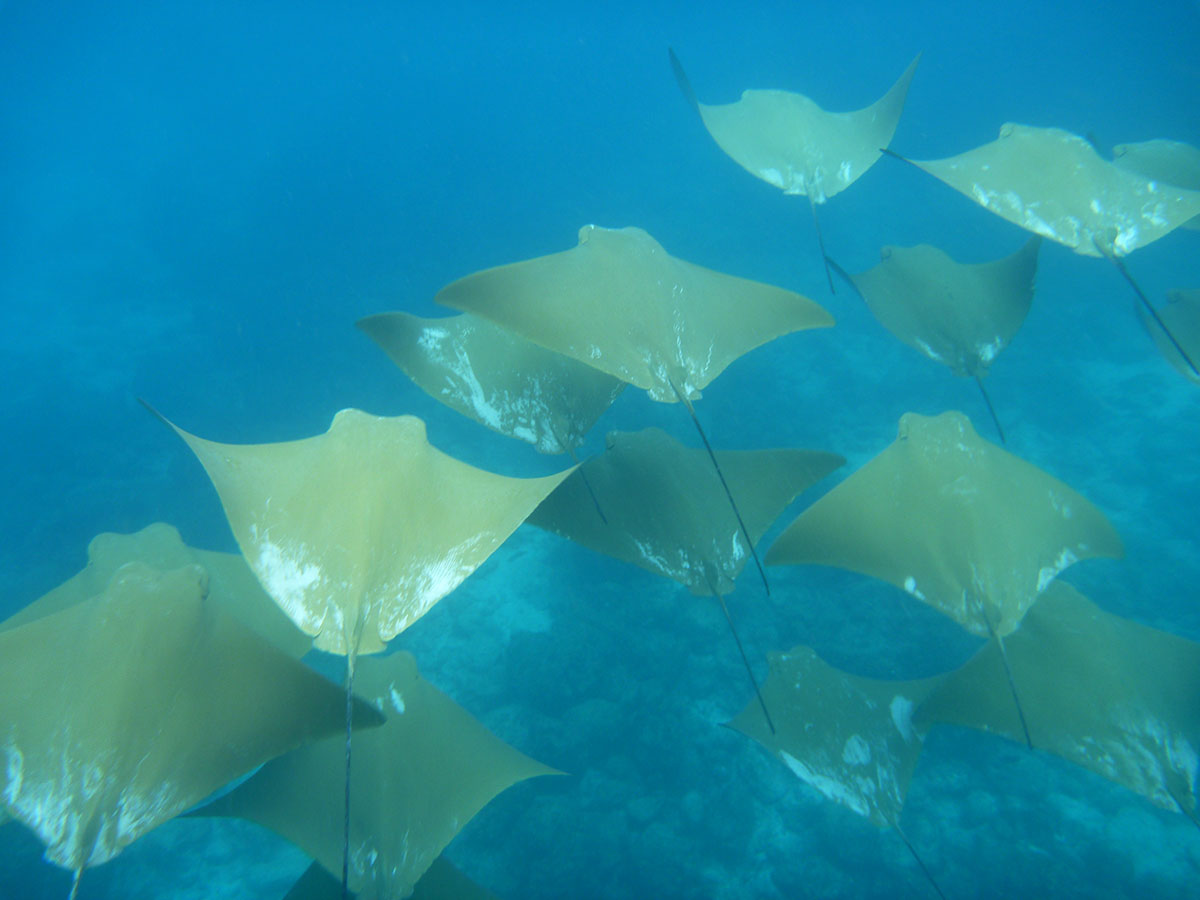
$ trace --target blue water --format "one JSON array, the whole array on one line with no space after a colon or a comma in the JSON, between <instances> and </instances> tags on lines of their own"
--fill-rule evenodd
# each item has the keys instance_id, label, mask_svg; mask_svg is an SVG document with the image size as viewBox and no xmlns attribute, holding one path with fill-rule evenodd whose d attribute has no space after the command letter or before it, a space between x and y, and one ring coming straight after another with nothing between
<instances>
[{"instance_id":1,"label":"blue water","mask_svg":"<svg viewBox=\"0 0 1200 900\"><path fill-rule=\"evenodd\" d=\"M189 430L218 440L263 442L321 433L341 407L423 416L436 446L508 475L545 473L561 465L456 416L418 392L352 324L359 316L395 308L432 316L437 288L477 269L571 247L581 224L644 227L676 257L806 293L835 313L836 329L786 337L741 359L706 391L698 409L718 447L810 446L848 457L839 479L891 442L901 413L962 409L990 436L976 390L892 339L848 291L827 291L807 205L751 177L718 150L680 96L666 59L673 45L704 102L730 102L749 86L793 89L836 111L860 108L880 96L919 50L924 52L892 148L917 159L943 157L992 140L1005 120L1094 134L1103 146L1164 136L1200 145L1200 5L1190 2L831 3L685 4L524 4L520 14L452 0L417 9L394 3L57 3L9 2L0 6L0 451L0 618L27 604L83 566L90 537L169 520L197 547L236 549L213 490L187 449L135 403L141 395ZM393 644L416 652L426 676L512 744L571 775L518 785L486 808L447 851L464 870L503 897L929 897L929 889L896 836L823 799L750 741L720 726L750 698L717 607L651 575L524 528L474 576ZM1126 541L1126 559L1079 563L1066 577L1105 609L1200 640L1199 394L1158 355L1113 267L1046 244L1031 316L988 380L1014 452L1069 483L1104 510ZM1179 897L1196 888L1200 835L1188 821L1086 771L994 738L942 728L930 734L901 822L949 897ZM961 663L976 644L956 626L883 585L839 571L777 569L769 602L749 572L730 601L761 679L767 651L807 642L837 665L872 676L917 677ZM84 878L80 898L278 898L307 862L298 850L247 824L188 821L167 824ZM935 243L965 262L1011 254L1026 235L923 174L886 159L821 210L826 247L851 272L874 265L881 244ZM37 841L12 823L0 829L0 897L65 897L69 876L42 863ZM1181 230L1129 257L1129 266L1155 302L1173 288L1200 287L1200 236ZM659 425L694 443L683 414L628 391L597 426L588 450L610 429Z\"/></svg>"}]
</instances>

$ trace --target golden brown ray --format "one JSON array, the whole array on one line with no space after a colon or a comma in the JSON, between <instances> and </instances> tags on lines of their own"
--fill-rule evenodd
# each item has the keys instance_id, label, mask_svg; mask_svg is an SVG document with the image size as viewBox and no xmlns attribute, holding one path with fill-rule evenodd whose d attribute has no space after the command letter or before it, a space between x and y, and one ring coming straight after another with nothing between
<instances>
[{"instance_id":1,"label":"golden brown ray","mask_svg":"<svg viewBox=\"0 0 1200 900\"><path fill-rule=\"evenodd\" d=\"M206 572L196 564L164 572L135 561L119 568L103 593L0 634L0 754L0 796L9 813L33 830L46 846L46 859L75 873L75 891L81 871L110 860L132 841L256 766L307 741L339 732L345 712L340 690L276 648L214 604L205 602ZM383 716L359 702L358 725L379 725Z\"/></svg>"},{"instance_id":2,"label":"golden brown ray","mask_svg":"<svg viewBox=\"0 0 1200 900\"><path fill-rule=\"evenodd\" d=\"M989 263L961 264L936 247L921 244L910 248L884 246L878 266L852 276L830 261L855 288L880 323L903 342L950 369L957 375L975 378L1003 443L1005 436L981 381L1000 352L1008 345L1026 317L1032 301L1041 237L1033 236L1016 254Z\"/></svg>"},{"instance_id":3,"label":"golden brown ray","mask_svg":"<svg viewBox=\"0 0 1200 900\"><path fill-rule=\"evenodd\" d=\"M801 514L767 552L767 564L819 564L848 569L889 582L954 619L977 636L1005 636L1015 630L1026 610L1063 569L1085 558L1122 556L1121 540L1103 514L1085 498L1045 472L979 437L963 413L947 412L932 418L909 413L902 416L896 441Z\"/></svg>"},{"instance_id":4,"label":"golden brown ray","mask_svg":"<svg viewBox=\"0 0 1200 900\"><path fill-rule=\"evenodd\" d=\"M354 770L350 779L355 815L352 823L349 887L365 900L406 897L451 839L496 795L521 780L556 772L511 748L420 676L411 653L399 652L386 657L361 659L357 683L360 693L388 715L383 727L356 735ZM318 742L271 762L252 778L200 813L239 816L266 826L302 848L330 872L340 869L344 841L339 820L343 798L342 747L337 739Z\"/></svg>"}]
</instances>

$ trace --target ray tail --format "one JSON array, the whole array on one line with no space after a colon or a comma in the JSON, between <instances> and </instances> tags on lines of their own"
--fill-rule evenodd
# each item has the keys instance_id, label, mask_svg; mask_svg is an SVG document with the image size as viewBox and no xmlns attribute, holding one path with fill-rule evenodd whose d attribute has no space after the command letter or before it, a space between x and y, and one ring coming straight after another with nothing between
<instances>
[{"instance_id":1,"label":"ray tail","mask_svg":"<svg viewBox=\"0 0 1200 900\"><path fill-rule=\"evenodd\" d=\"M998 433L1001 443L1005 445L1006 441L1005 434L999 420L989 396L983 383L981 376L977 374L973 378L978 386L986 406Z\"/></svg>"},{"instance_id":2,"label":"ray tail","mask_svg":"<svg viewBox=\"0 0 1200 900\"><path fill-rule=\"evenodd\" d=\"M680 392L673 382L669 381L674 392L686 409L696 428L713 465L739 526L741 532L746 541L759 573L767 595L770 596L770 587L763 567L753 541L744 522L743 518L702 426L689 399Z\"/></svg>"},{"instance_id":3,"label":"ray tail","mask_svg":"<svg viewBox=\"0 0 1200 900\"><path fill-rule=\"evenodd\" d=\"M912 844L898 824L895 824L894 829L901 839L936 893L941 900L946 900L945 895L932 875L930 871Z\"/></svg>"},{"instance_id":4,"label":"ray tail","mask_svg":"<svg viewBox=\"0 0 1200 900\"><path fill-rule=\"evenodd\" d=\"M828 284L831 294L837 295L831 271L830 260L826 252L821 229L817 212L817 205L810 195L809 198L814 226Z\"/></svg>"},{"instance_id":5,"label":"ray tail","mask_svg":"<svg viewBox=\"0 0 1200 900\"><path fill-rule=\"evenodd\" d=\"M346 682L345 755L344 812L343 847L341 882L341 900L349 900L352 896L348 886L349 866L349 852L351 813L351 766L353 701L354 653L352 648L347 654Z\"/></svg>"},{"instance_id":6,"label":"ray tail","mask_svg":"<svg viewBox=\"0 0 1200 900\"><path fill-rule=\"evenodd\" d=\"M989 634L997 643L1009 688L1013 699L1022 729L1028 748L1032 750L1033 746L1022 705L1016 687L1007 652L1002 638L997 636L985 611L983 617L988 630Z\"/></svg>"},{"instance_id":7,"label":"ray tail","mask_svg":"<svg viewBox=\"0 0 1200 900\"><path fill-rule=\"evenodd\" d=\"M1145 294L1129 272L1122 260L1096 242L1101 251L1112 261L1120 273L1134 291L1148 313L1186 363L1196 377L1200 379L1200 369L1161 318Z\"/></svg>"},{"instance_id":8,"label":"ray tail","mask_svg":"<svg viewBox=\"0 0 1200 900\"><path fill-rule=\"evenodd\" d=\"M709 578L709 585L717 599L728 624L749 677L765 719L772 734L776 733L775 727L747 656L727 606L724 596L716 590L711 578Z\"/></svg>"},{"instance_id":9,"label":"ray tail","mask_svg":"<svg viewBox=\"0 0 1200 900\"><path fill-rule=\"evenodd\" d=\"M686 100L695 111L699 112L699 103L697 97L683 68L678 58L675 54L672 48L668 48L670 63L677 82Z\"/></svg>"}]
</instances>

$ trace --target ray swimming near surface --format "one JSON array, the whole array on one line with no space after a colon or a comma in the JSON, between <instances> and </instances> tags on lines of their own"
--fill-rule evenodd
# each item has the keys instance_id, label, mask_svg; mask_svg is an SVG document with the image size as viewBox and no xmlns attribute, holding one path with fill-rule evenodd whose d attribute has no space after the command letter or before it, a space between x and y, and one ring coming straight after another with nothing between
<instances>
[{"instance_id":1,"label":"ray swimming near surface","mask_svg":"<svg viewBox=\"0 0 1200 900\"><path fill-rule=\"evenodd\" d=\"M917 55L885 95L871 105L857 111L836 113L826 111L805 95L783 90L745 90L735 103L712 105L700 103L676 54L669 49L670 63L683 95L700 116L705 128L723 151L749 173L791 195L808 197L822 258L828 260L815 207L850 186L876 163L892 139L902 113L909 86L921 57ZM827 260L824 265L830 290L835 289Z\"/></svg>"}]
</instances>

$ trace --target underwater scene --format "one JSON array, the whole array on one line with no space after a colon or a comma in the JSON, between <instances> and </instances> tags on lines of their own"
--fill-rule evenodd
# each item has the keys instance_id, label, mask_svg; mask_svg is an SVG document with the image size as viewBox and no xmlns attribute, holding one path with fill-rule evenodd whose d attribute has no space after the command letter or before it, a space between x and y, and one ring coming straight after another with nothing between
<instances>
[{"instance_id":1,"label":"underwater scene","mask_svg":"<svg viewBox=\"0 0 1200 900\"><path fill-rule=\"evenodd\" d=\"M83 2L0 2L0 454L0 898L303 900L307 898L1177 898L1200 893L1200 60L1200 3L926 2L688 4Z\"/></svg>"}]
</instances>

